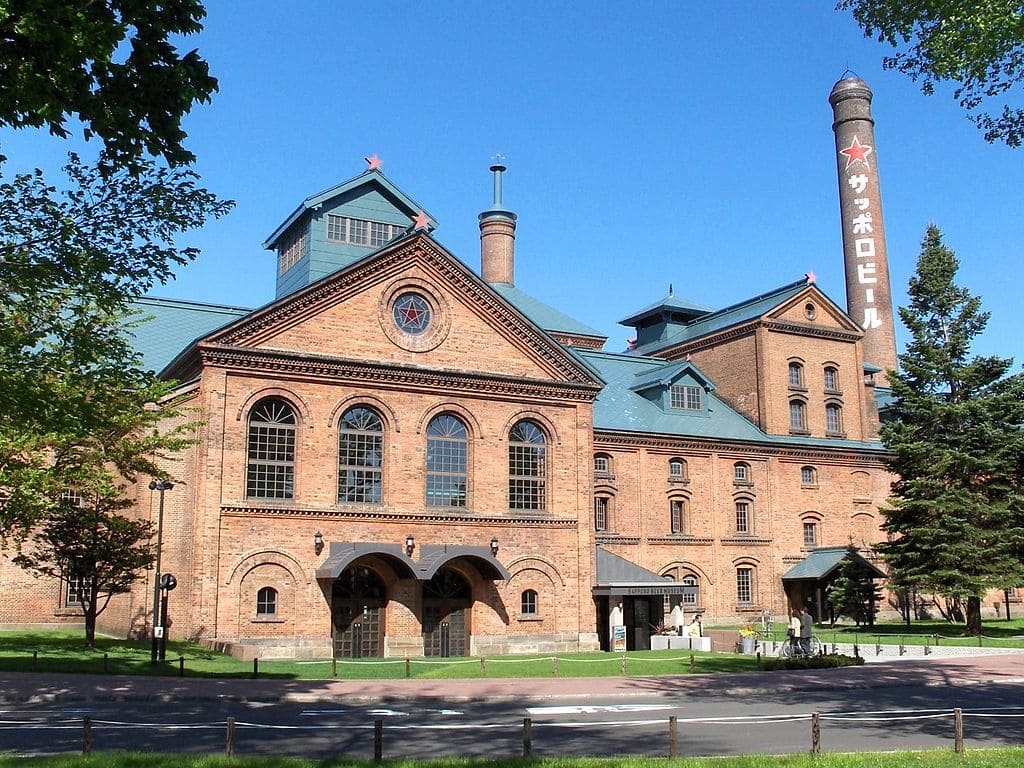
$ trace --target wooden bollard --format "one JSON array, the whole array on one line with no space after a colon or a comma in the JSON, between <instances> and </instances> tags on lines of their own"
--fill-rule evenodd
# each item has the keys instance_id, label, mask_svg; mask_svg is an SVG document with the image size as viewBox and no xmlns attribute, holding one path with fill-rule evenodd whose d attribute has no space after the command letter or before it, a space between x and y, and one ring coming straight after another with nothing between
<instances>
[{"instance_id":1,"label":"wooden bollard","mask_svg":"<svg viewBox=\"0 0 1024 768\"><path fill-rule=\"evenodd\" d=\"M958 707L954 709L954 750L957 755L964 755L963 730L963 722L962 709Z\"/></svg>"},{"instance_id":2,"label":"wooden bollard","mask_svg":"<svg viewBox=\"0 0 1024 768\"><path fill-rule=\"evenodd\" d=\"M258 662L258 658L253 658L253 669L252 676L254 679L258 678L259 673Z\"/></svg>"},{"instance_id":3,"label":"wooden bollard","mask_svg":"<svg viewBox=\"0 0 1024 768\"><path fill-rule=\"evenodd\" d=\"M383 719L374 719L374 762L380 762L383 758Z\"/></svg>"},{"instance_id":4,"label":"wooden bollard","mask_svg":"<svg viewBox=\"0 0 1024 768\"><path fill-rule=\"evenodd\" d=\"M185 657L180 655L178 660L179 664L179 677L185 677Z\"/></svg>"},{"instance_id":5,"label":"wooden bollard","mask_svg":"<svg viewBox=\"0 0 1024 768\"><path fill-rule=\"evenodd\" d=\"M337 658L332 656L332 677L335 678L337 677Z\"/></svg>"},{"instance_id":6,"label":"wooden bollard","mask_svg":"<svg viewBox=\"0 0 1024 768\"><path fill-rule=\"evenodd\" d=\"M625 654L621 658L620 667L621 675L626 677L627 673L627 658Z\"/></svg>"},{"instance_id":7,"label":"wooden bollard","mask_svg":"<svg viewBox=\"0 0 1024 768\"><path fill-rule=\"evenodd\" d=\"M226 724L226 732L225 753L226 757L231 758L234 754L235 722L235 717L228 717Z\"/></svg>"},{"instance_id":8,"label":"wooden bollard","mask_svg":"<svg viewBox=\"0 0 1024 768\"><path fill-rule=\"evenodd\" d=\"M558 657L554 656L551 657L552 665L552 675L556 677L559 676L559 666Z\"/></svg>"},{"instance_id":9,"label":"wooden bollard","mask_svg":"<svg viewBox=\"0 0 1024 768\"><path fill-rule=\"evenodd\" d=\"M820 737L820 712L814 712L811 716L811 755L819 755L821 750Z\"/></svg>"},{"instance_id":10,"label":"wooden bollard","mask_svg":"<svg viewBox=\"0 0 1024 768\"><path fill-rule=\"evenodd\" d=\"M678 752L678 728L677 717L673 715L669 717L669 758L676 759Z\"/></svg>"},{"instance_id":11,"label":"wooden bollard","mask_svg":"<svg viewBox=\"0 0 1024 768\"><path fill-rule=\"evenodd\" d=\"M905 649L904 638L901 634L900 638L899 649L899 655L902 656L905 654Z\"/></svg>"},{"instance_id":12,"label":"wooden bollard","mask_svg":"<svg viewBox=\"0 0 1024 768\"><path fill-rule=\"evenodd\" d=\"M696 670L695 659L695 655L691 652L689 662L689 672L695 672Z\"/></svg>"},{"instance_id":13,"label":"wooden bollard","mask_svg":"<svg viewBox=\"0 0 1024 768\"><path fill-rule=\"evenodd\" d=\"M107 674L109 670L109 654L104 652L103 657L103 670L104 674Z\"/></svg>"},{"instance_id":14,"label":"wooden bollard","mask_svg":"<svg viewBox=\"0 0 1024 768\"><path fill-rule=\"evenodd\" d=\"M482 678L486 677L486 662L484 657L480 657L480 677Z\"/></svg>"},{"instance_id":15,"label":"wooden bollard","mask_svg":"<svg viewBox=\"0 0 1024 768\"><path fill-rule=\"evenodd\" d=\"M83 718L83 747L82 751L83 755L90 755L92 750L92 732L91 719L88 715Z\"/></svg>"},{"instance_id":16,"label":"wooden bollard","mask_svg":"<svg viewBox=\"0 0 1024 768\"><path fill-rule=\"evenodd\" d=\"M32 670L37 672L38 666L38 651L34 649L32 660Z\"/></svg>"},{"instance_id":17,"label":"wooden bollard","mask_svg":"<svg viewBox=\"0 0 1024 768\"><path fill-rule=\"evenodd\" d=\"M759 671L762 667L761 658L761 653L759 650L756 654L756 667Z\"/></svg>"},{"instance_id":18,"label":"wooden bollard","mask_svg":"<svg viewBox=\"0 0 1024 768\"><path fill-rule=\"evenodd\" d=\"M411 675L411 662L410 657L407 656L405 659L405 677L410 679Z\"/></svg>"},{"instance_id":19,"label":"wooden bollard","mask_svg":"<svg viewBox=\"0 0 1024 768\"><path fill-rule=\"evenodd\" d=\"M523 723L523 757L528 758L532 756L532 719L529 717L525 717Z\"/></svg>"}]
</instances>

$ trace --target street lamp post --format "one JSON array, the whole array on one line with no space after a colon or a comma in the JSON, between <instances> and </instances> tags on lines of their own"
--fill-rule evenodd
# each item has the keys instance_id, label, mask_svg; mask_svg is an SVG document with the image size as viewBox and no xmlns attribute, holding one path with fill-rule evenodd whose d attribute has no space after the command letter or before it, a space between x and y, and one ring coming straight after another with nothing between
<instances>
[{"instance_id":1,"label":"street lamp post","mask_svg":"<svg viewBox=\"0 0 1024 768\"><path fill-rule=\"evenodd\" d=\"M158 521L156 539L156 551L153 608L151 662L155 664L158 659L159 638L157 628L161 626L159 613L161 600L160 596L162 531L164 508L164 492L173 489L173 483L166 480L153 480L148 484L151 491L159 491L159 500Z\"/></svg>"}]
</instances>

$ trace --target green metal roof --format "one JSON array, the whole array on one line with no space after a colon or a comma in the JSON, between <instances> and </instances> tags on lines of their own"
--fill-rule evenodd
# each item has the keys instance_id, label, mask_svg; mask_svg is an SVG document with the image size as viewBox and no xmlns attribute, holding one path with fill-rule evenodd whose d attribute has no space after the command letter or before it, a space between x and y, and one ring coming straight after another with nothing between
<instances>
[{"instance_id":1,"label":"green metal roof","mask_svg":"<svg viewBox=\"0 0 1024 768\"><path fill-rule=\"evenodd\" d=\"M761 316L779 304L805 289L809 283L803 279L744 301L704 315L686 325L676 333L665 339L649 343L636 348L637 354L646 354L713 333L723 329L749 321Z\"/></svg>"},{"instance_id":2,"label":"green metal roof","mask_svg":"<svg viewBox=\"0 0 1024 768\"><path fill-rule=\"evenodd\" d=\"M830 576L838 570L844 560L852 558L871 571L876 578L885 578L886 574L855 551L851 551L847 546L818 548L812 551L808 556L788 570L782 577L782 581L809 580L821 580Z\"/></svg>"},{"instance_id":3,"label":"green metal roof","mask_svg":"<svg viewBox=\"0 0 1024 768\"><path fill-rule=\"evenodd\" d=\"M277 241L304 213L319 206L336 197L365 184L375 184L382 188L412 215L424 209L417 202L403 192L378 169L370 169L359 175L305 199L297 208L263 243L264 249L272 249ZM437 227L437 221L427 213L431 229Z\"/></svg>"},{"instance_id":4,"label":"green metal roof","mask_svg":"<svg viewBox=\"0 0 1024 768\"><path fill-rule=\"evenodd\" d=\"M152 297L144 297L134 301L132 306L138 313L133 320L138 324L127 331L134 339L134 348L142 354L144 366L148 369L159 372L193 341L250 313L249 309L237 307Z\"/></svg>"},{"instance_id":5,"label":"green metal roof","mask_svg":"<svg viewBox=\"0 0 1024 768\"><path fill-rule=\"evenodd\" d=\"M648 370L639 372L635 375L635 380L630 388L637 392L642 392L655 387L667 387L687 373L703 384L708 391L714 390L714 383L695 364L688 360L684 360Z\"/></svg>"},{"instance_id":6,"label":"green metal roof","mask_svg":"<svg viewBox=\"0 0 1024 768\"><path fill-rule=\"evenodd\" d=\"M620 321L619 324L631 327L635 326L645 318L659 315L666 311L693 316L703 315L712 312L713 308L685 298L674 295L670 294L661 300Z\"/></svg>"},{"instance_id":7,"label":"green metal roof","mask_svg":"<svg viewBox=\"0 0 1024 768\"><path fill-rule=\"evenodd\" d=\"M605 338L604 334L578 321L523 292L514 286L503 283L488 283L489 287L495 291L538 326L544 330L600 338Z\"/></svg>"},{"instance_id":8,"label":"green metal roof","mask_svg":"<svg viewBox=\"0 0 1024 768\"><path fill-rule=\"evenodd\" d=\"M596 584L597 588L619 586L655 586L663 588L668 588L669 592L662 590L658 592L663 594L671 592L681 594L685 587L681 582L676 582L669 577L664 577L650 571L624 558L610 552L601 547L596 547Z\"/></svg>"}]
</instances>

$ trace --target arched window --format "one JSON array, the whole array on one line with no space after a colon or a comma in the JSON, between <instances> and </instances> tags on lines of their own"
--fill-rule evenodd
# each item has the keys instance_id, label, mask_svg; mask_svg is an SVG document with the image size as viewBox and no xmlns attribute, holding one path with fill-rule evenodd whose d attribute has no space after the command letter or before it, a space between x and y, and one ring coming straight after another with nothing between
<instances>
[{"instance_id":1,"label":"arched window","mask_svg":"<svg viewBox=\"0 0 1024 768\"><path fill-rule=\"evenodd\" d=\"M802 525L803 529L803 547L815 547L818 543L818 529L817 522L812 520L805 520Z\"/></svg>"},{"instance_id":2,"label":"arched window","mask_svg":"<svg viewBox=\"0 0 1024 768\"><path fill-rule=\"evenodd\" d=\"M277 602L278 594L276 590L270 587L263 587L258 590L256 612L258 618L270 618L277 616Z\"/></svg>"},{"instance_id":3,"label":"arched window","mask_svg":"<svg viewBox=\"0 0 1024 768\"><path fill-rule=\"evenodd\" d=\"M686 519L685 512L685 501L682 499L670 499L669 504L670 520L670 533L675 534L681 534L685 532Z\"/></svg>"},{"instance_id":4,"label":"arched window","mask_svg":"<svg viewBox=\"0 0 1024 768\"><path fill-rule=\"evenodd\" d=\"M604 532L610 530L611 506L611 499L607 496L596 496L594 499L594 527L596 532Z\"/></svg>"},{"instance_id":5,"label":"arched window","mask_svg":"<svg viewBox=\"0 0 1024 768\"><path fill-rule=\"evenodd\" d=\"M843 433L842 407L837 404L831 403L826 405L826 433L834 435L838 435Z\"/></svg>"},{"instance_id":6,"label":"arched window","mask_svg":"<svg viewBox=\"0 0 1024 768\"><path fill-rule=\"evenodd\" d=\"M432 507L450 507L465 508L467 504L468 468L468 434L464 423L453 414L443 413L432 419L427 428L426 481L426 505Z\"/></svg>"},{"instance_id":7,"label":"arched window","mask_svg":"<svg viewBox=\"0 0 1024 768\"><path fill-rule=\"evenodd\" d=\"M523 420L513 426L509 434L509 508L514 509L543 510L547 508L546 479L547 475L546 456L546 439L542 430L533 421Z\"/></svg>"},{"instance_id":8,"label":"arched window","mask_svg":"<svg viewBox=\"0 0 1024 768\"><path fill-rule=\"evenodd\" d=\"M803 365L797 362L790 362L788 368L788 383L790 388L804 389L804 381Z\"/></svg>"},{"instance_id":9,"label":"arched window","mask_svg":"<svg viewBox=\"0 0 1024 768\"><path fill-rule=\"evenodd\" d=\"M687 462L681 458L674 458L669 461L668 467L670 480L684 480L688 478L687 467Z\"/></svg>"},{"instance_id":10,"label":"arched window","mask_svg":"<svg viewBox=\"0 0 1024 768\"><path fill-rule=\"evenodd\" d=\"M596 476L606 477L610 475L612 470L612 465L611 458L608 454L600 453L594 455L594 471Z\"/></svg>"},{"instance_id":11,"label":"arched window","mask_svg":"<svg viewBox=\"0 0 1024 768\"><path fill-rule=\"evenodd\" d=\"M681 579L681 583L688 588L683 594L682 601L682 605L690 607L695 607L700 605L700 585L699 578L693 574L687 574Z\"/></svg>"},{"instance_id":12,"label":"arched window","mask_svg":"<svg viewBox=\"0 0 1024 768\"><path fill-rule=\"evenodd\" d=\"M806 405L800 400L792 400L789 402L790 424L790 430L796 432L807 432L806 417Z\"/></svg>"},{"instance_id":13,"label":"arched window","mask_svg":"<svg viewBox=\"0 0 1024 768\"><path fill-rule=\"evenodd\" d=\"M294 491L296 416L291 406L283 399L272 397L259 400L249 414L248 431L246 496L252 498L269 498L292 499Z\"/></svg>"},{"instance_id":14,"label":"arched window","mask_svg":"<svg viewBox=\"0 0 1024 768\"><path fill-rule=\"evenodd\" d=\"M538 594L535 590L527 589L521 593L521 616L536 616L538 612Z\"/></svg>"},{"instance_id":15,"label":"arched window","mask_svg":"<svg viewBox=\"0 0 1024 768\"><path fill-rule=\"evenodd\" d=\"M809 486L817 485L817 472L815 467L811 466L803 466L801 469L801 484Z\"/></svg>"},{"instance_id":16,"label":"arched window","mask_svg":"<svg viewBox=\"0 0 1024 768\"><path fill-rule=\"evenodd\" d=\"M741 565L736 570L736 591L737 603L745 605L753 603L756 592L755 577L755 573L754 568L748 565Z\"/></svg>"},{"instance_id":17,"label":"arched window","mask_svg":"<svg viewBox=\"0 0 1024 768\"><path fill-rule=\"evenodd\" d=\"M830 366L824 367L824 388L826 392L839 392L839 381L837 368Z\"/></svg>"},{"instance_id":18,"label":"arched window","mask_svg":"<svg viewBox=\"0 0 1024 768\"><path fill-rule=\"evenodd\" d=\"M738 462L734 464L734 484L748 485L752 483L751 476L750 465L744 462Z\"/></svg>"},{"instance_id":19,"label":"arched window","mask_svg":"<svg viewBox=\"0 0 1024 768\"><path fill-rule=\"evenodd\" d=\"M365 407L354 407L342 414L339 425L339 457L338 502L380 504L382 500L383 422L377 413Z\"/></svg>"},{"instance_id":20,"label":"arched window","mask_svg":"<svg viewBox=\"0 0 1024 768\"><path fill-rule=\"evenodd\" d=\"M741 499L735 502L736 524L736 532L739 534L749 534L753 532L752 510L750 501Z\"/></svg>"}]
</instances>

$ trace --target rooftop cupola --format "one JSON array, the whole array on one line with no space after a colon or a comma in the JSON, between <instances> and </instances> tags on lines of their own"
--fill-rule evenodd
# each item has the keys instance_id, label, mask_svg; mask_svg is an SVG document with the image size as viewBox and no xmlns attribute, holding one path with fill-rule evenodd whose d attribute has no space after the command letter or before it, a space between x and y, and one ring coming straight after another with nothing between
<instances>
[{"instance_id":1,"label":"rooftop cupola","mask_svg":"<svg viewBox=\"0 0 1024 768\"><path fill-rule=\"evenodd\" d=\"M516 214L506 208L502 201L502 175L506 168L500 161L490 167L494 181L493 203L490 208L479 214L479 222L481 237L481 276L485 282L514 285L514 248L516 221Z\"/></svg>"}]
</instances>

